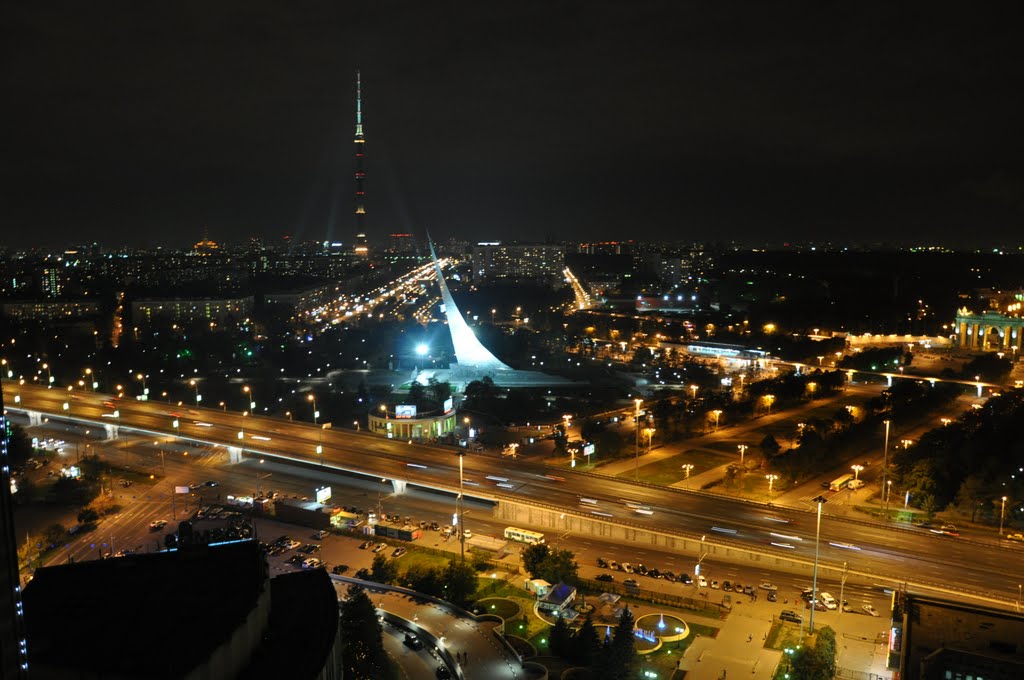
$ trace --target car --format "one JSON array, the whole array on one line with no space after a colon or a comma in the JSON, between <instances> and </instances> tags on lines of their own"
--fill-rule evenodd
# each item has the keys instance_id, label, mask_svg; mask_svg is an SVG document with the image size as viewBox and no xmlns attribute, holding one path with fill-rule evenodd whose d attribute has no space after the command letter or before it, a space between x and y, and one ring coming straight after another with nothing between
<instances>
[{"instance_id":1,"label":"car","mask_svg":"<svg viewBox=\"0 0 1024 680\"><path fill-rule=\"evenodd\" d=\"M161 519L159 520L155 520L149 523L149 529L152 531L158 531L160 530L169 523L165 520Z\"/></svg>"},{"instance_id":2,"label":"car","mask_svg":"<svg viewBox=\"0 0 1024 680\"><path fill-rule=\"evenodd\" d=\"M189 485L189 489L194 492L195 491L199 490L201 487L201 485L197 483L193 483Z\"/></svg>"},{"instance_id":3,"label":"car","mask_svg":"<svg viewBox=\"0 0 1024 680\"><path fill-rule=\"evenodd\" d=\"M392 558L399 558L407 553L407 549L404 547L399 547L394 550L392 554Z\"/></svg>"},{"instance_id":4,"label":"car","mask_svg":"<svg viewBox=\"0 0 1024 680\"><path fill-rule=\"evenodd\" d=\"M776 602L777 600L777 591L771 590L773 591L768 591L767 596L766 596L768 601L771 602Z\"/></svg>"},{"instance_id":5,"label":"car","mask_svg":"<svg viewBox=\"0 0 1024 680\"><path fill-rule=\"evenodd\" d=\"M303 563L307 558L300 554L293 554L287 561L292 564L298 565Z\"/></svg>"},{"instance_id":6,"label":"car","mask_svg":"<svg viewBox=\"0 0 1024 680\"><path fill-rule=\"evenodd\" d=\"M609 573L601 573L596 576L596 580L604 582L614 582L614 576Z\"/></svg>"},{"instance_id":7,"label":"car","mask_svg":"<svg viewBox=\"0 0 1024 680\"><path fill-rule=\"evenodd\" d=\"M692 578L686 573L681 573L678 577L678 581L685 585L689 585L693 583Z\"/></svg>"},{"instance_id":8,"label":"car","mask_svg":"<svg viewBox=\"0 0 1024 680\"><path fill-rule=\"evenodd\" d=\"M647 575L649 570L643 563L638 563L635 567L635 572L641 575Z\"/></svg>"},{"instance_id":9,"label":"car","mask_svg":"<svg viewBox=\"0 0 1024 680\"><path fill-rule=\"evenodd\" d=\"M436 678L439 680L448 680L452 677L451 672L446 665L439 665L436 670Z\"/></svg>"},{"instance_id":10,"label":"car","mask_svg":"<svg viewBox=\"0 0 1024 680\"><path fill-rule=\"evenodd\" d=\"M725 580L722 584L722 590L726 592L732 592L733 588L732 584L729 580Z\"/></svg>"},{"instance_id":11,"label":"car","mask_svg":"<svg viewBox=\"0 0 1024 680\"><path fill-rule=\"evenodd\" d=\"M624 585L628 587L638 587L638 581L632 578L628 578L623 581Z\"/></svg>"},{"instance_id":12,"label":"car","mask_svg":"<svg viewBox=\"0 0 1024 680\"><path fill-rule=\"evenodd\" d=\"M319 551L322 547L318 544L307 544L299 548L300 551L310 555L315 552Z\"/></svg>"},{"instance_id":13,"label":"car","mask_svg":"<svg viewBox=\"0 0 1024 680\"><path fill-rule=\"evenodd\" d=\"M364 550L374 545L374 541L370 540L367 540L360 544L359 548Z\"/></svg>"},{"instance_id":14,"label":"car","mask_svg":"<svg viewBox=\"0 0 1024 680\"><path fill-rule=\"evenodd\" d=\"M828 610L833 610L838 608L838 603L834 597L830 593L826 592L822 592L820 595L821 602L822 602Z\"/></svg>"},{"instance_id":15,"label":"car","mask_svg":"<svg viewBox=\"0 0 1024 680\"><path fill-rule=\"evenodd\" d=\"M403 643L404 644L411 649L415 650L419 650L423 648L423 643L416 635L406 633Z\"/></svg>"},{"instance_id":16,"label":"car","mask_svg":"<svg viewBox=\"0 0 1024 680\"><path fill-rule=\"evenodd\" d=\"M601 557L597 557L597 566L601 568L608 568L609 564L608 561Z\"/></svg>"},{"instance_id":17,"label":"car","mask_svg":"<svg viewBox=\"0 0 1024 680\"><path fill-rule=\"evenodd\" d=\"M952 536L959 536L960 534L957 527L952 524L943 524L940 528L941 533Z\"/></svg>"},{"instance_id":18,"label":"car","mask_svg":"<svg viewBox=\"0 0 1024 680\"><path fill-rule=\"evenodd\" d=\"M382 541L373 547L372 552L375 553L379 553L387 549L388 545Z\"/></svg>"},{"instance_id":19,"label":"car","mask_svg":"<svg viewBox=\"0 0 1024 680\"><path fill-rule=\"evenodd\" d=\"M331 570L332 574L340 575L349 569L348 565L340 564L341 565L335 565Z\"/></svg>"},{"instance_id":20,"label":"car","mask_svg":"<svg viewBox=\"0 0 1024 680\"><path fill-rule=\"evenodd\" d=\"M760 589L771 591L776 591L778 590L777 586L768 581L762 581L759 585Z\"/></svg>"},{"instance_id":21,"label":"car","mask_svg":"<svg viewBox=\"0 0 1024 680\"><path fill-rule=\"evenodd\" d=\"M670 582L676 582L678 579L677 575L674 572L667 570L661 573L663 579Z\"/></svg>"},{"instance_id":22,"label":"car","mask_svg":"<svg viewBox=\"0 0 1024 680\"><path fill-rule=\"evenodd\" d=\"M474 536L473 535L472 531L468 529L464 529L463 532L464 539L470 539Z\"/></svg>"},{"instance_id":23,"label":"car","mask_svg":"<svg viewBox=\"0 0 1024 680\"><path fill-rule=\"evenodd\" d=\"M625 562L620 565L621 570L629 574L635 573L635 569L633 565L627 562Z\"/></svg>"},{"instance_id":24,"label":"car","mask_svg":"<svg viewBox=\"0 0 1024 680\"><path fill-rule=\"evenodd\" d=\"M319 530L313 534L313 539L319 540L324 538L330 534L327 530Z\"/></svg>"},{"instance_id":25,"label":"car","mask_svg":"<svg viewBox=\"0 0 1024 680\"><path fill-rule=\"evenodd\" d=\"M435 531L439 531L440 527L439 523L435 522L431 522L430 525L430 530Z\"/></svg>"},{"instance_id":26,"label":"car","mask_svg":"<svg viewBox=\"0 0 1024 680\"><path fill-rule=\"evenodd\" d=\"M418 523L418 527L423 530L425 530L429 528L429 523L426 521L419 521Z\"/></svg>"},{"instance_id":27,"label":"car","mask_svg":"<svg viewBox=\"0 0 1024 680\"><path fill-rule=\"evenodd\" d=\"M785 621L798 624L802 624L803 620L802 616L791 610L785 610L780 613L779 618L781 621Z\"/></svg>"},{"instance_id":28,"label":"car","mask_svg":"<svg viewBox=\"0 0 1024 680\"><path fill-rule=\"evenodd\" d=\"M878 617L879 615L878 611L870 604L866 604L862 606L862 610L867 614L874 617Z\"/></svg>"},{"instance_id":29,"label":"car","mask_svg":"<svg viewBox=\"0 0 1024 680\"><path fill-rule=\"evenodd\" d=\"M744 594L751 596L755 595L755 590L753 586L751 585L746 585L743 590Z\"/></svg>"},{"instance_id":30,"label":"car","mask_svg":"<svg viewBox=\"0 0 1024 680\"><path fill-rule=\"evenodd\" d=\"M215 487L219 486L219 482L218 482L214 480L208 480L204 483L206 487Z\"/></svg>"},{"instance_id":31,"label":"car","mask_svg":"<svg viewBox=\"0 0 1024 680\"><path fill-rule=\"evenodd\" d=\"M119 485L125 488L129 487L132 485L132 481L128 480L121 480Z\"/></svg>"},{"instance_id":32,"label":"car","mask_svg":"<svg viewBox=\"0 0 1024 680\"><path fill-rule=\"evenodd\" d=\"M719 581L715 580L711 580L710 583L710 588L714 590L716 590L720 589L720 585Z\"/></svg>"},{"instance_id":33,"label":"car","mask_svg":"<svg viewBox=\"0 0 1024 680\"><path fill-rule=\"evenodd\" d=\"M708 587L708 583L706 577L702 574L698 575L697 582L699 587L703 588Z\"/></svg>"},{"instance_id":34,"label":"car","mask_svg":"<svg viewBox=\"0 0 1024 680\"><path fill-rule=\"evenodd\" d=\"M652 578L657 579L662 578L664 574L657 569L649 569L646 575Z\"/></svg>"},{"instance_id":35,"label":"car","mask_svg":"<svg viewBox=\"0 0 1024 680\"><path fill-rule=\"evenodd\" d=\"M317 558L309 558L303 561L302 566L304 568L310 569L319 568L322 566L322 562Z\"/></svg>"},{"instance_id":36,"label":"car","mask_svg":"<svg viewBox=\"0 0 1024 680\"><path fill-rule=\"evenodd\" d=\"M291 550L299 548L301 544L298 540L290 539L285 543L283 547L287 550Z\"/></svg>"},{"instance_id":37,"label":"car","mask_svg":"<svg viewBox=\"0 0 1024 680\"><path fill-rule=\"evenodd\" d=\"M1024 534L1020 533L1011 533L1006 535L1006 540L1020 541L1024 541Z\"/></svg>"},{"instance_id":38,"label":"car","mask_svg":"<svg viewBox=\"0 0 1024 680\"><path fill-rule=\"evenodd\" d=\"M608 563L608 568L614 571L617 570L621 570L621 565L615 560L610 560Z\"/></svg>"}]
</instances>

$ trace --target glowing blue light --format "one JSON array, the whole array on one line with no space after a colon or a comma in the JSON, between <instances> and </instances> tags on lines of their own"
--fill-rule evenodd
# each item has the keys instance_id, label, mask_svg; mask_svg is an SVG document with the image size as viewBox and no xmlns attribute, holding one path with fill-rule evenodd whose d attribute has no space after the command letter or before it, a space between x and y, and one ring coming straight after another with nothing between
<instances>
[{"instance_id":1,"label":"glowing blue light","mask_svg":"<svg viewBox=\"0 0 1024 680\"><path fill-rule=\"evenodd\" d=\"M420 356L424 356L428 353L429 349L428 345L423 343L419 343L415 348L416 354Z\"/></svg>"}]
</instances>

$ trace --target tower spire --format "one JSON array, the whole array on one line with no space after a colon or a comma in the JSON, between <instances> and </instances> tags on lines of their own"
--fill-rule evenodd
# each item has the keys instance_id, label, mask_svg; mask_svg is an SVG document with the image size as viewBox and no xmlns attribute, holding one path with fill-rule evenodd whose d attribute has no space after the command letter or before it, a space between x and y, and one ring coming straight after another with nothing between
<instances>
[{"instance_id":1,"label":"tower spire","mask_svg":"<svg viewBox=\"0 0 1024 680\"><path fill-rule=\"evenodd\" d=\"M364 158L365 142L362 121L362 105L361 72L357 70L356 75L356 120L354 141L355 147L355 233L356 231L354 252L360 256L368 256L368 246L364 223L365 215L365 192L363 183L365 178Z\"/></svg>"}]
</instances>

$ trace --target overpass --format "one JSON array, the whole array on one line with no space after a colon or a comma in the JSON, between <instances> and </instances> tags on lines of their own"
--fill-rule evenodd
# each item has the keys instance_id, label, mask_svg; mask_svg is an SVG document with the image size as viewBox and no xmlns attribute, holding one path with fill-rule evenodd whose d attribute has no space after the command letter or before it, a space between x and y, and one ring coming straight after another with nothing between
<instances>
[{"instance_id":1,"label":"overpass","mask_svg":"<svg viewBox=\"0 0 1024 680\"><path fill-rule=\"evenodd\" d=\"M160 437L176 437L226 448L231 463L249 456L323 469L325 476L343 473L388 479L398 494L410 485L453 496L459 492L459 454L463 454L465 495L495 503L494 516L514 525L667 549L698 557L705 552L723 559L752 561L766 568L804 569L814 560L815 515L806 510L760 504L713 494L664 487L598 474L552 468L539 463L386 439L353 431L325 430L284 419L246 416L222 410L179 406L150 401L117 400L98 393L74 392L29 385L7 384L11 410L26 412L31 423L40 423L44 417L102 429L111 438L123 429ZM914 582L936 587L956 585L959 592L991 593L1001 603L1013 602L1024 563L1024 551L1018 548L826 515L822 528L821 563L836 573L848 562L849 573L899 583L913 575Z\"/></svg>"}]
</instances>

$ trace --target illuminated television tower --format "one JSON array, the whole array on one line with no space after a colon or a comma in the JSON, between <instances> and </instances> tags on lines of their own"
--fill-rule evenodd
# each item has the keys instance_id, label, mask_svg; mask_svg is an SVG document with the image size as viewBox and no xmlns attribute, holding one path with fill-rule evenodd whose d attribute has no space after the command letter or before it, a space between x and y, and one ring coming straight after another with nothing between
<instances>
[{"instance_id":1,"label":"illuminated television tower","mask_svg":"<svg viewBox=\"0 0 1024 680\"><path fill-rule=\"evenodd\" d=\"M356 230L354 253L365 258L369 253L364 223L365 217L365 209L364 202L365 198L364 183L365 175L364 158L365 144L362 121L361 74L357 70L356 122L354 139L355 149L355 232Z\"/></svg>"}]
</instances>

